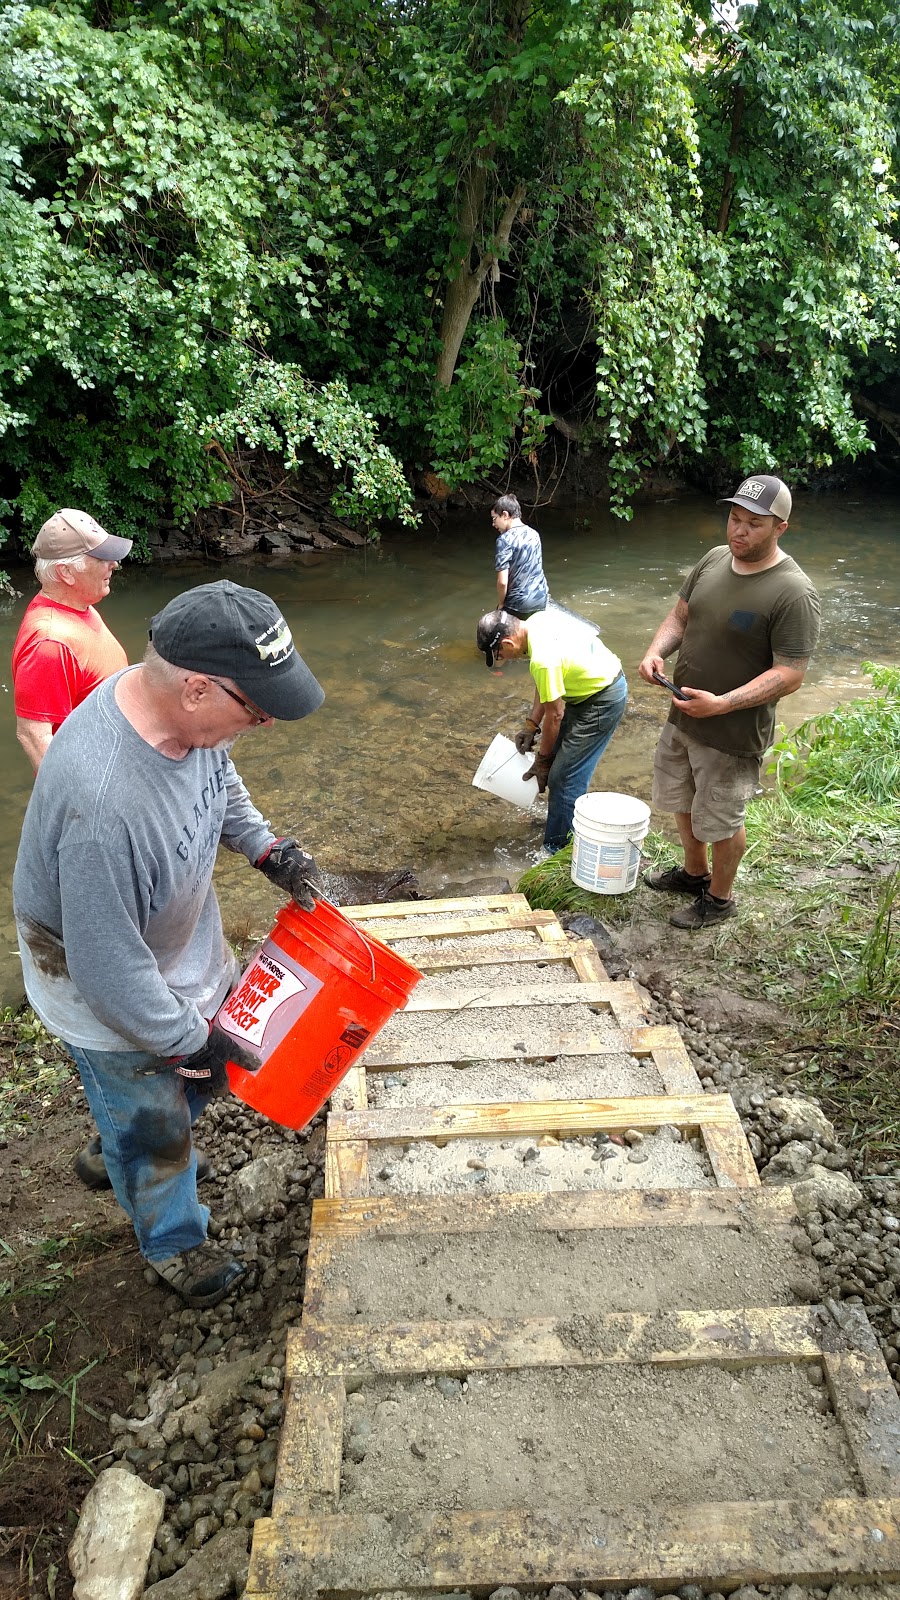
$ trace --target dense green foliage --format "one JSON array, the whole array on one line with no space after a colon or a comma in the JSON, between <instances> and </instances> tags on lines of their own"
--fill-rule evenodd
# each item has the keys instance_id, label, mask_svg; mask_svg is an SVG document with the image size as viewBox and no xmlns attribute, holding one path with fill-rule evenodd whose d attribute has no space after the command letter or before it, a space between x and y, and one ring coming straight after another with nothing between
<instances>
[{"instance_id":1,"label":"dense green foliage","mask_svg":"<svg viewBox=\"0 0 900 1600\"><path fill-rule=\"evenodd\" d=\"M55 503L80 503L137 535L163 510L181 519L223 493L223 456L238 438L279 450L290 464L311 448L334 464L338 508L363 522L410 513L408 473L430 468L452 485L491 472L514 450L531 455L547 427L540 392L544 350L561 329L580 319L588 332L582 359L596 365L596 402L583 434L608 455L614 502L623 510L643 468L669 454L788 473L870 448L858 394L893 377L899 304L895 229L896 13L887 1L763 0L735 32L687 0L327 0L59 0L43 6L0 0L0 490L30 532Z\"/></svg>"}]
</instances>

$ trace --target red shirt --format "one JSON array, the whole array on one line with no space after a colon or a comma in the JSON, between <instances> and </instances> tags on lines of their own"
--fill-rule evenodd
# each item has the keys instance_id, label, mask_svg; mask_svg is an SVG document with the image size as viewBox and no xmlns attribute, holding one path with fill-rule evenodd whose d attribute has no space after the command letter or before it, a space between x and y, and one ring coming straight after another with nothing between
<instances>
[{"instance_id":1,"label":"red shirt","mask_svg":"<svg viewBox=\"0 0 900 1600\"><path fill-rule=\"evenodd\" d=\"M101 681L127 665L126 653L92 606L83 611L71 608L38 594L27 608L14 645L12 660L16 717L38 722L51 722L53 732Z\"/></svg>"}]
</instances>

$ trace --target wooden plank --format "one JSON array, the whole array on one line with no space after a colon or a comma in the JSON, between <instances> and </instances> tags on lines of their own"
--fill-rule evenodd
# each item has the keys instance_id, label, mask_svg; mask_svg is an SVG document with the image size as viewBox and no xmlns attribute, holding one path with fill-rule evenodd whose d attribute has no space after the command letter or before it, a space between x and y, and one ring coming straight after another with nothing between
<instances>
[{"instance_id":1,"label":"wooden plank","mask_svg":"<svg viewBox=\"0 0 900 1600\"><path fill-rule=\"evenodd\" d=\"M530 1191L492 1195L422 1195L321 1199L313 1201L307 1288L308 1295L316 1250L323 1249L325 1238L403 1237L412 1235L485 1233L510 1228L544 1231L693 1227L755 1228L765 1231L800 1224L790 1186L762 1186L749 1190L700 1189L551 1192Z\"/></svg>"},{"instance_id":2,"label":"wooden plank","mask_svg":"<svg viewBox=\"0 0 900 1600\"><path fill-rule=\"evenodd\" d=\"M464 984L453 990L413 992L402 1014L447 1012L453 1016L461 1012L529 1007L533 1009L548 1006L584 1005L612 1011L614 983L578 983L530 989L522 985L481 988Z\"/></svg>"},{"instance_id":3,"label":"wooden plank","mask_svg":"<svg viewBox=\"0 0 900 1600\"><path fill-rule=\"evenodd\" d=\"M365 1109L368 1104L365 1070L361 1062L351 1067L345 1075L330 1098L329 1104L344 1109Z\"/></svg>"},{"instance_id":4,"label":"wooden plank","mask_svg":"<svg viewBox=\"0 0 900 1600\"><path fill-rule=\"evenodd\" d=\"M532 963L543 966L566 963L585 973L585 981L605 983L609 979L598 957L596 966L591 965L590 958L597 954L591 942L590 941L556 940L547 944L536 943L527 945L503 946L490 950L483 949L478 941L472 941L472 949L456 953L436 952L416 957L416 965L427 975L458 969L462 971L490 965L516 965Z\"/></svg>"},{"instance_id":5,"label":"wooden plank","mask_svg":"<svg viewBox=\"0 0 900 1600\"><path fill-rule=\"evenodd\" d=\"M330 1306L336 1303L334 1288L326 1289L325 1280L335 1243L336 1233L312 1225L310 1233L305 1271L303 1298L303 1317L310 1316L321 1321L321 1309L327 1301ZM326 1206L349 1203L345 1201L325 1201Z\"/></svg>"},{"instance_id":6,"label":"wooden plank","mask_svg":"<svg viewBox=\"0 0 900 1600\"><path fill-rule=\"evenodd\" d=\"M275 1600L291 1600L334 1593L363 1595L392 1590L424 1591L495 1587L504 1584L545 1587L558 1582L603 1586L647 1583L671 1590L685 1583L702 1581L709 1590L776 1581L829 1585L836 1579L897 1581L900 1576L900 1502L894 1499L857 1499L712 1502L662 1507L613 1509L582 1504L567 1512L521 1511L396 1513L391 1516L313 1516L256 1522L246 1596L269 1595Z\"/></svg>"},{"instance_id":7,"label":"wooden plank","mask_svg":"<svg viewBox=\"0 0 900 1600\"><path fill-rule=\"evenodd\" d=\"M331 1198L366 1194L368 1189L368 1143L364 1140L349 1140L338 1142L326 1140L325 1165L325 1195Z\"/></svg>"},{"instance_id":8,"label":"wooden plank","mask_svg":"<svg viewBox=\"0 0 900 1600\"><path fill-rule=\"evenodd\" d=\"M514 911L505 912L488 912L481 916L451 914L439 918L426 927L410 927L389 919L381 919L365 923L366 931L388 943L404 940L423 940L471 935L483 935L501 931L533 930L541 937L545 936L553 941L567 937L552 911Z\"/></svg>"},{"instance_id":9,"label":"wooden plank","mask_svg":"<svg viewBox=\"0 0 900 1600\"><path fill-rule=\"evenodd\" d=\"M374 920L401 920L413 917L460 913L472 915L485 911L530 911L529 903L523 894L512 892L452 898L410 901L392 901L341 907L342 914L355 922Z\"/></svg>"},{"instance_id":10,"label":"wooden plank","mask_svg":"<svg viewBox=\"0 0 900 1600\"><path fill-rule=\"evenodd\" d=\"M713 1127L707 1124L701 1125L700 1132L702 1141L718 1185L722 1187L755 1187L760 1185L759 1174L742 1126L735 1112L734 1121Z\"/></svg>"},{"instance_id":11,"label":"wooden plank","mask_svg":"<svg viewBox=\"0 0 900 1600\"><path fill-rule=\"evenodd\" d=\"M822 1358L827 1386L835 1412L846 1432L867 1494L877 1496L900 1495L900 1400L881 1354L868 1318L861 1309L842 1304L834 1309L834 1333L853 1346L842 1350L829 1349Z\"/></svg>"},{"instance_id":12,"label":"wooden plank","mask_svg":"<svg viewBox=\"0 0 900 1600\"><path fill-rule=\"evenodd\" d=\"M319 1324L307 1317L302 1328L288 1333L286 1371L290 1377L366 1374L406 1375L477 1370L504 1371L550 1367L570 1369L611 1365L647 1365L674 1368L708 1365L741 1367L761 1364L811 1362L822 1356L821 1308L769 1307L733 1310L671 1311L660 1313L613 1313L576 1321L571 1328L564 1317L544 1317L406 1321L380 1325ZM888 1492L893 1481L882 1474L882 1492Z\"/></svg>"},{"instance_id":13,"label":"wooden plank","mask_svg":"<svg viewBox=\"0 0 900 1600\"><path fill-rule=\"evenodd\" d=\"M275 1491L272 1508L273 1516L279 1517L299 1512L333 1512L337 1509L340 1492L340 1475L343 1450L343 1417L345 1401L345 1384L341 1378L313 1375L291 1380L280 1438Z\"/></svg>"},{"instance_id":14,"label":"wooden plank","mask_svg":"<svg viewBox=\"0 0 900 1600\"><path fill-rule=\"evenodd\" d=\"M669 1026L647 1026L633 1029L628 1036L631 1052L637 1056L649 1055L657 1069L668 1093L675 1095L693 1095L703 1092L701 1083L677 1029Z\"/></svg>"},{"instance_id":15,"label":"wooden plank","mask_svg":"<svg viewBox=\"0 0 900 1600\"><path fill-rule=\"evenodd\" d=\"M361 1140L400 1142L417 1138L430 1139L524 1136L548 1131L572 1134L600 1131L651 1130L666 1124L689 1129L716 1126L741 1129L730 1095L704 1095L685 1097L646 1096L588 1100L510 1103L464 1104L436 1108L394 1107L330 1114L326 1133L329 1141Z\"/></svg>"},{"instance_id":16,"label":"wooden plank","mask_svg":"<svg viewBox=\"0 0 900 1600\"><path fill-rule=\"evenodd\" d=\"M492 1061L511 1060L551 1060L563 1056L596 1056L629 1054L627 1040L598 1034L586 1030L573 1032L548 1029L538 1044L523 1051L516 1049L513 1032L504 1044L494 1043L480 1051L473 1048L463 1054L458 1044L433 1041L419 1043L402 1037L382 1043L380 1039L367 1049L362 1059L367 1071L388 1070L398 1066L433 1065L484 1056Z\"/></svg>"}]
</instances>

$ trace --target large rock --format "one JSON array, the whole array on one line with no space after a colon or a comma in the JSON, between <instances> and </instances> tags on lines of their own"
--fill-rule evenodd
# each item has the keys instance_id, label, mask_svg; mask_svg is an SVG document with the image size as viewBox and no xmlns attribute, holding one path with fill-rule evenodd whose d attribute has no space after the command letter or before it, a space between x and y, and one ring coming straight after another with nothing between
<instances>
[{"instance_id":1,"label":"large rock","mask_svg":"<svg viewBox=\"0 0 900 1600\"><path fill-rule=\"evenodd\" d=\"M259 1355L250 1352L213 1368L212 1372L203 1376L199 1395L169 1416L163 1424L163 1433L169 1442L178 1437L188 1438L194 1436L198 1427L215 1427L218 1422L233 1406L244 1386L258 1376L261 1365Z\"/></svg>"},{"instance_id":2,"label":"large rock","mask_svg":"<svg viewBox=\"0 0 900 1600\"><path fill-rule=\"evenodd\" d=\"M813 1150L811 1145L803 1141L792 1141L782 1147L772 1158L760 1173L762 1183L772 1185L783 1185L804 1176L813 1163Z\"/></svg>"},{"instance_id":3,"label":"large rock","mask_svg":"<svg viewBox=\"0 0 900 1600\"><path fill-rule=\"evenodd\" d=\"M861 1190L843 1173L827 1169L817 1164L812 1164L807 1170L802 1181L793 1184L794 1200L800 1215L805 1216L824 1207L847 1217L863 1203L864 1197Z\"/></svg>"},{"instance_id":4,"label":"large rock","mask_svg":"<svg viewBox=\"0 0 900 1600\"><path fill-rule=\"evenodd\" d=\"M249 1568L248 1531L242 1527L222 1530L215 1535L172 1576L153 1585L144 1592L155 1600L222 1600L243 1592Z\"/></svg>"},{"instance_id":5,"label":"large rock","mask_svg":"<svg viewBox=\"0 0 900 1600\"><path fill-rule=\"evenodd\" d=\"M276 1149L255 1158L244 1166L232 1180L231 1187L232 1199L246 1221L257 1222L272 1215L275 1204L286 1199L288 1174L297 1166L297 1153L289 1149Z\"/></svg>"},{"instance_id":6,"label":"large rock","mask_svg":"<svg viewBox=\"0 0 900 1600\"><path fill-rule=\"evenodd\" d=\"M148 1563L165 1504L164 1492L149 1487L139 1477L114 1466L101 1472L85 1499L77 1526L68 1551L70 1569L75 1580L74 1593L77 1600L136 1600L143 1592Z\"/></svg>"},{"instance_id":7,"label":"large rock","mask_svg":"<svg viewBox=\"0 0 900 1600\"><path fill-rule=\"evenodd\" d=\"M804 1140L811 1139L834 1141L835 1135L834 1126L825 1115L820 1106L813 1101L801 1096L775 1097L768 1102L767 1110L779 1118L782 1124L782 1130L792 1139Z\"/></svg>"},{"instance_id":8,"label":"large rock","mask_svg":"<svg viewBox=\"0 0 900 1600\"><path fill-rule=\"evenodd\" d=\"M417 900L422 898L416 876L410 868L399 868L389 872L376 872L369 870L348 868L341 871L321 871L320 875L325 893L339 905L355 905Z\"/></svg>"}]
</instances>

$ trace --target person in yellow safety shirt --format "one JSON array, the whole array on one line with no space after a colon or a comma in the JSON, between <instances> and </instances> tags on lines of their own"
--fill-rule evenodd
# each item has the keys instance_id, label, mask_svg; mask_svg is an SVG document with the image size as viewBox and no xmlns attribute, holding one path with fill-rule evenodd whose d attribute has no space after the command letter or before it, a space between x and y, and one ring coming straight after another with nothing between
<instances>
[{"instance_id":1,"label":"person in yellow safety shirt","mask_svg":"<svg viewBox=\"0 0 900 1600\"><path fill-rule=\"evenodd\" d=\"M488 665L527 656L536 688L531 713L514 741L520 753L531 752L539 739L532 767L525 776L537 778L540 792L550 789L543 846L552 854L564 847L571 832L575 802L586 793L594 771L625 711L628 689L621 663L590 628L562 612L542 611L523 621L499 609L481 616L475 639Z\"/></svg>"}]
</instances>

